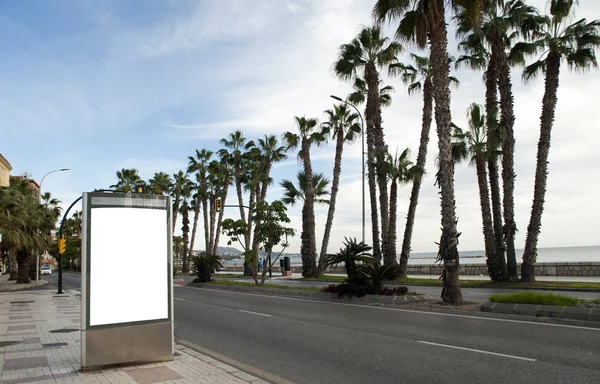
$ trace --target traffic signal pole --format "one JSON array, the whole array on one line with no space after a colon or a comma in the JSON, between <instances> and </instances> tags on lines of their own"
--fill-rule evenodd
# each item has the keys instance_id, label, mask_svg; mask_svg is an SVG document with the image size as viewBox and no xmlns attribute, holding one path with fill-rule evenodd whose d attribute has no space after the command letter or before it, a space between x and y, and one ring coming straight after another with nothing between
<instances>
[{"instance_id":1,"label":"traffic signal pole","mask_svg":"<svg viewBox=\"0 0 600 384\"><path fill-rule=\"evenodd\" d=\"M64 215L60 226L58 239L59 249L59 261L58 286L58 290L57 294L63 294L62 285L63 287L63 254L67 245L65 243L65 249L60 247L61 240L64 241L63 236L63 228L67 218L69 212L75 204L81 200L83 195L78 198L69 206Z\"/></svg>"}]
</instances>

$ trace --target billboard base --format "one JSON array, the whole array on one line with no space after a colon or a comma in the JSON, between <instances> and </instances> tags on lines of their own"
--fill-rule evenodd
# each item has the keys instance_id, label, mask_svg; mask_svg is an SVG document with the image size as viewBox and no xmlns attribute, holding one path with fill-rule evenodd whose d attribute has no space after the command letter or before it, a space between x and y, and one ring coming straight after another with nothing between
<instances>
[{"instance_id":1,"label":"billboard base","mask_svg":"<svg viewBox=\"0 0 600 384\"><path fill-rule=\"evenodd\" d=\"M82 348L87 352L81 356L86 358L82 361L82 370L87 371L117 365L123 365L169 361L174 360L172 345L172 322L161 322L160 323L113 327L102 329L89 329L82 332Z\"/></svg>"}]
</instances>

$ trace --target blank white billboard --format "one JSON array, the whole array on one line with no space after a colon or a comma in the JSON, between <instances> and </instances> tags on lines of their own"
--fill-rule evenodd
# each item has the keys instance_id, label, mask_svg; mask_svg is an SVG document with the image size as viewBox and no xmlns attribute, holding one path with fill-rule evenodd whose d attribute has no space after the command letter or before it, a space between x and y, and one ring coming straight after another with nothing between
<instances>
[{"instance_id":1,"label":"blank white billboard","mask_svg":"<svg viewBox=\"0 0 600 384\"><path fill-rule=\"evenodd\" d=\"M89 273L89 322L91 326L163 319L167 319L169 314L168 265L168 221L166 209L155 209L113 207L109 208L92 208L90 216L90 263L88 267Z\"/></svg>"}]
</instances>

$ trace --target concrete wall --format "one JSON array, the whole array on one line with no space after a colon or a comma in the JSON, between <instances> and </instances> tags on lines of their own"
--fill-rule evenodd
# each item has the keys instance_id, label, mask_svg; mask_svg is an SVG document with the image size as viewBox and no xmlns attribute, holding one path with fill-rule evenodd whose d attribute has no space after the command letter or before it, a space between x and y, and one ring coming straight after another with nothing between
<instances>
[{"instance_id":1,"label":"concrete wall","mask_svg":"<svg viewBox=\"0 0 600 384\"><path fill-rule=\"evenodd\" d=\"M538 263L535 267L535 272L536 276L600 276L600 262L574 262L572 263ZM408 275L441 275L441 264L434 264L432 265L408 265ZM487 266L482 264L461 264L460 275L487 275ZM345 274L344 268L338 267L328 269L327 273ZM224 269L228 271L243 272L243 266L234 267L228 266ZM293 273L302 273L301 266L294 266L291 268ZM279 265L273 267L273 273L280 274L280 270Z\"/></svg>"}]
</instances>

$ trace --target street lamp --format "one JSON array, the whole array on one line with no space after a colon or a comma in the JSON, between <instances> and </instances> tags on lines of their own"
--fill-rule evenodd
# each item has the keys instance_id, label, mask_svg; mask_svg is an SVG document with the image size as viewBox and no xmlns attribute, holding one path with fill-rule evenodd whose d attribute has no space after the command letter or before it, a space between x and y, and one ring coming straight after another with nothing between
<instances>
[{"instance_id":1,"label":"street lamp","mask_svg":"<svg viewBox=\"0 0 600 384\"><path fill-rule=\"evenodd\" d=\"M330 97L338 101L346 104L354 108L360 117L361 123L362 147L362 238L363 244L365 241L365 132L364 121L362 115L356 106L349 102L340 98L340 97L334 95L330 95Z\"/></svg>"},{"instance_id":2,"label":"street lamp","mask_svg":"<svg viewBox=\"0 0 600 384\"><path fill-rule=\"evenodd\" d=\"M57 172L69 171L71 169L64 168L60 168L62 169L56 169L49 172L44 175L41 180L39 185L40 187L39 196L41 200L42 192L42 186L43 182L46 177L47 176L52 173ZM36 257L36 282L40 281L39 280L39 273L40 263L39 256L40 258L39 251L38 250Z\"/></svg>"}]
</instances>

